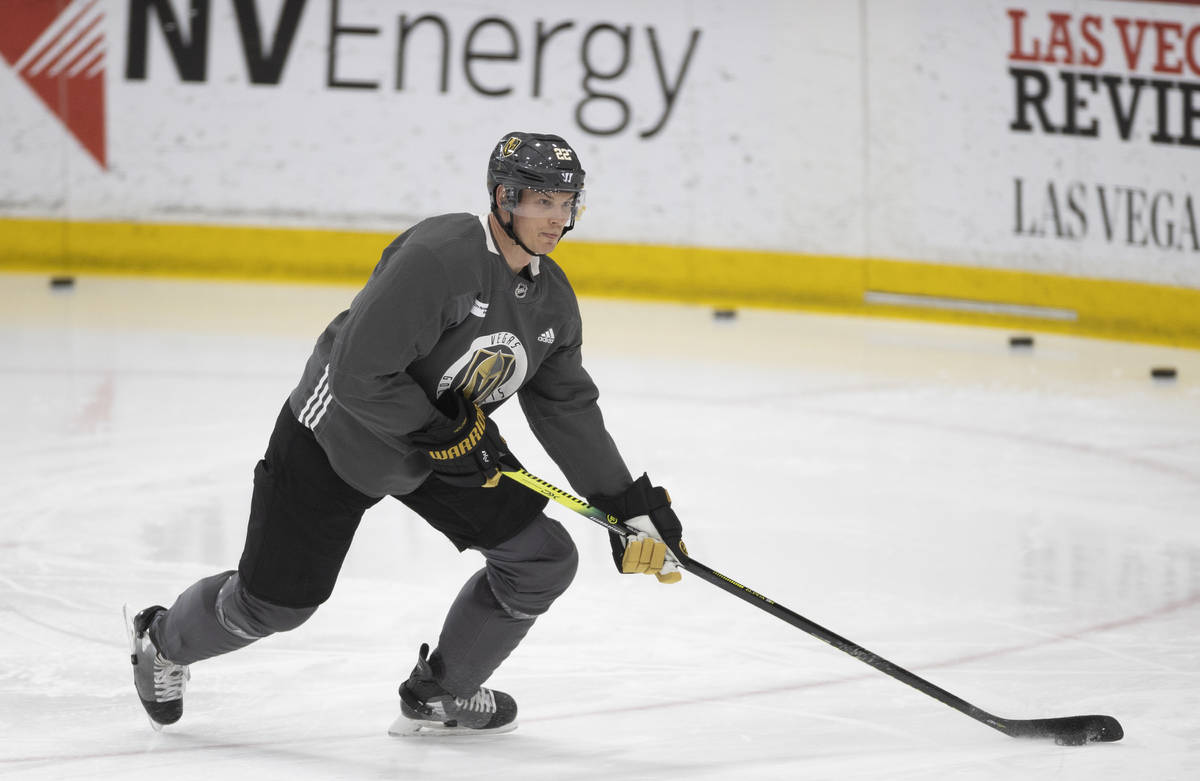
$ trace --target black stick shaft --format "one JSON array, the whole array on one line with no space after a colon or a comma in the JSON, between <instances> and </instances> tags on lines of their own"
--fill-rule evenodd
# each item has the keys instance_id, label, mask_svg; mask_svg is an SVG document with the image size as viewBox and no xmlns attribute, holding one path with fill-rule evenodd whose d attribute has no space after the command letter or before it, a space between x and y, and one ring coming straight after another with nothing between
<instances>
[{"instance_id":1,"label":"black stick shaft","mask_svg":"<svg viewBox=\"0 0 1200 781\"><path fill-rule=\"evenodd\" d=\"M690 573L798 628L839 650L973 718L998 730L1008 732L1002 725L1004 721L898 665L779 604L767 597L691 558L681 551L675 550L681 567Z\"/></svg>"},{"instance_id":2,"label":"black stick shaft","mask_svg":"<svg viewBox=\"0 0 1200 781\"><path fill-rule=\"evenodd\" d=\"M682 569L753 605L847 654L988 726L1013 737L1050 737L1063 744L1118 740L1124 735L1120 724L1111 716L1080 716L1046 719L1021 720L998 717L789 609L758 592L692 558L678 544L671 547ZM630 536L635 533L618 519L522 469L502 472L508 477L558 502L616 534Z\"/></svg>"}]
</instances>

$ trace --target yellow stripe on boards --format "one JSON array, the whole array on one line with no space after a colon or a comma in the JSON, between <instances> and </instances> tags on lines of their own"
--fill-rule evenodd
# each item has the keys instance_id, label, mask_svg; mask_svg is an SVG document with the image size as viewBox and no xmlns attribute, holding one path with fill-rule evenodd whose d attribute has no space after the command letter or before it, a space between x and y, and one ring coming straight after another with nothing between
<instances>
[{"instance_id":1,"label":"yellow stripe on boards","mask_svg":"<svg viewBox=\"0 0 1200 781\"><path fill-rule=\"evenodd\" d=\"M922 319L1000 326L1023 325L1033 329L1079 335L1161 343L1200 349L1200 290L1126 281L1096 279L1006 270L887 260L869 260L869 290L988 303L1012 304L1065 310L1074 313L1073 321L937 310L922 307L882 306L882 313Z\"/></svg>"},{"instance_id":2,"label":"yellow stripe on boards","mask_svg":"<svg viewBox=\"0 0 1200 781\"><path fill-rule=\"evenodd\" d=\"M743 250L566 242L553 254L569 275L576 289L596 295L719 304L793 308L800 307L842 310L861 304L866 272L864 260L845 257Z\"/></svg>"},{"instance_id":3,"label":"yellow stripe on boards","mask_svg":"<svg viewBox=\"0 0 1200 781\"><path fill-rule=\"evenodd\" d=\"M0 269L18 271L45 271L55 273L92 273L250 280L362 284L395 234L303 229L140 223L0 219Z\"/></svg>"},{"instance_id":4,"label":"yellow stripe on boards","mask_svg":"<svg viewBox=\"0 0 1200 781\"><path fill-rule=\"evenodd\" d=\"M722 308L752 306L906 318L1034 330L1200 348L1200 289L1019 271L896 260L734 250L571 243L555 253L579 292L594 295L701 303ZM876 293L915 299L910 303L874 303ZM1005 313L1014 307L1046 310L1046 315Z\"/></svg>"},{"instance_id":5,"label":"yellow stripe on boards","mask_svg":"<svg viewBox=\"0 0 1200 781\"><path fill-rule=\"evenodd\" d=\"M568 240L554 253L580 295L689 302L729 308L751 306L898 317L1036 330L1200 348L1200 289L913 261L743 250L579 242ZM363 284L394 234L386 233L255 227L17 219L0 219L0 270L49 272L57 274L94 273L252 280ZM1017 307L1039 308L1050 316L1013 310Z\"/></svg>"}]
</instances>

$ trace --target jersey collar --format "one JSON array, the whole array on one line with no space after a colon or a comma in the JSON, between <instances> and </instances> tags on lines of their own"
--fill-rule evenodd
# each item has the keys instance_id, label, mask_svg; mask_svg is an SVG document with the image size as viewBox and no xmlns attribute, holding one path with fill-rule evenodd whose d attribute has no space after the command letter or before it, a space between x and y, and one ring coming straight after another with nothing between
<instances>
[{"instance_id":1,"label":"jersey collar","mask_svg":"<svg viewBox=\"0 0 1200 781\"><path fill-rule=\"evenodd\" d=\"M487 248L492 253L502 257L500 252L495 243L490 226L488 214L478 215L484 231ZM529 267L530 273L532 277L536 277L540 273L539 264L542 256L534 256L531 260Z\"/></svg>"}]
</instances>

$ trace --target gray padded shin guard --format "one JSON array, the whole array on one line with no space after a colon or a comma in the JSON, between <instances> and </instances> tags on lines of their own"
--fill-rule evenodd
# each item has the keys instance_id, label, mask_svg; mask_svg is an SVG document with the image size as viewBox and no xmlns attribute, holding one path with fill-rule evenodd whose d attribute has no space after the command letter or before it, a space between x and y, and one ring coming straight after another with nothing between
<instances>
[{"instance_id":1,"label":"gray padded shin guard","mask_svg":"<svg viewBox=\"0 0 1200 781\"><path fill-rule=\"evenodd\" d=\"M534 617L514 618L498 601L489 586L485 568L469 578L452 605L442 629L436 653L440 656L445 674L440 684L455 697L470 698L520 643L534 623Z\"/></svg>"},{"instance_id":2,"label":"gray padded shin guard","mask_svg":"<svg viewBox=\"0 0 1200 781\"><path fill-rule=\"evenodd\" d=\"M216 614L217 597L221 587L227 583L235 573L228 571L199 580L179 595L170 609L156 620L151 629L152 638L163 656L176 664L189 664L244 647L253 641L236 636L223 627Z\"/></svg>"},{"instance_id":3,"label":"gray padded shin guard","mask_svg":"<svg viewBox=\"0 0 1200 781\"><path fill-rule=\"evenodd\" d=\"M177 664L189 664L239 649L275 632L288 630L300 625L315 611L316 607L299 609L279 607L255 598L244 589L236 572L228 571L198 581L182 593L168 611L160 616L151 629L153 639L164 657Z\"/></svg>"},{"instance_id":4,"label":"gray padded shin guard","mask_svg":"<svg viewBox=\"0 0 1200 781\"><path fill-rule=\"evenodd\" d=\"M457 697L471 697L519 644L531 628L536 617L546 612L573 580L579 557L570 536L561 525L542 514L518 535L494 548L481 551L487 559L487 566L469 579L453 603L445 620L436 653L440 657L444 670L441 685Z\"/></svg>"}]
</instances>

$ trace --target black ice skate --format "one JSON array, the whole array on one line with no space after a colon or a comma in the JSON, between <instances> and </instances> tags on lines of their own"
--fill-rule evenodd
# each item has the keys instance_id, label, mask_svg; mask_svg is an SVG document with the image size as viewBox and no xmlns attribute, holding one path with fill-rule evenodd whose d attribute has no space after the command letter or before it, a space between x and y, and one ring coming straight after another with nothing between
<instances>
[{"instance_id":1,"label":"black ice skate","mask_svg":"<svg viewBox=\"0 0 1200 781\"><path fill-rule=\"evenodd\" d=\"M389 734L397 736L496 734L512 731L516 728L517 707L513 698L508 694L481 687L469 699L457 698L447 692L438 682L440 661L436 656L430 660L428 644L422 644L418 661L409 679L400 686L401 714L389 729Z\"/></svg>"},{"instance_id":2,"label":"black ice skate","mask_svg":"<svg viewBox=\"0 0 1200 781\"><path fill-rule=\"evenodd\" d=\"M149 630L156 616L166 609L160 606L148 607L137 614L130 623L127 605L124 612L131 643L131 662L133 666L135 687L154 729L161 730L164 725L176 723L181 717L183 708L182 697L190 674L188 666L175 664L162 657L153 641Z\"/></svg>"}]
</instances>

